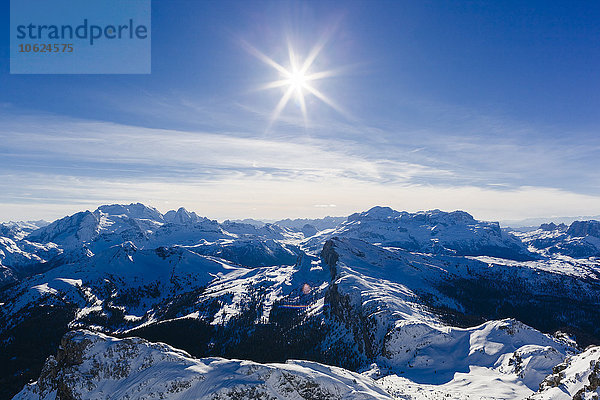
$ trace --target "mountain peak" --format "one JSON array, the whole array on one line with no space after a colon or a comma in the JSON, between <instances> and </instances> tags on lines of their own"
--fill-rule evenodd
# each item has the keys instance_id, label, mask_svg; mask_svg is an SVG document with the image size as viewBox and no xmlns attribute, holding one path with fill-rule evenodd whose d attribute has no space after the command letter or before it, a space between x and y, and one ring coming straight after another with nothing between
<instances>
[{"instance_id":1,"label":"mountain peak","mask_svg":"<svg viewBox=\"0 0 600 400\"><path fill-rule=\"evenodd\" d=\"M366 211L366 213L373 214L390 214L397 213L397 211L388 206L375 206L370 209Z\"/></svg>"},{"instance_id":2,"label":"mountain peak","mask_svg":"<svg viewBox=\"0 0 600 400\"><path fill-rule=\"evenodd\" d=\"M115 204L109 205L103 205L98 207L97 211L113 216L117 216L124 215L130 218L145 219L149 219L160 222L164 220L162 214L157 209L145 205L141 203L132 203L128 205Z\"/></svg>"},{"instance_id":3,"label":"mountain peak","mask_svg":"<svg viewBox=\"0 0 600 400\"><path fill-rule=\"evenodd\" d=\"M363 212L353 214L348 217L348 221L353 221L361 219L366 219L383 220L397 217L401 215L402 213L392 209L392 208L385 206L375 206L368 210Z\"/></svg>"},{"instance_id":4,"label":"mountain peak","mask_svg":"<svg viewBox=\"0 0 600 400\"><path fill-rule=\"evenodd\" d=\"M171 210L164 214L164 218L165 222L169 223L186 225L186 224L198 222L201 218L195 212L191 212L187 211L184 207L180 207L177 211Z\"/></svg>"}]
</instances>

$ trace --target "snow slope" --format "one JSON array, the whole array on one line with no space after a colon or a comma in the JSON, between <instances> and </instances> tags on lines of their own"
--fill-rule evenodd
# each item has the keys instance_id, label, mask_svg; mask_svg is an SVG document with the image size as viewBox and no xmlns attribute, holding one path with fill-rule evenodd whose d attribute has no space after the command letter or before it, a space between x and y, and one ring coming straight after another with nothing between
<instances>
[{"instance_id":1,"label":"snow slope","mask_svg":"<svg viewBox=\"0 0 600 400\"><path fill-rule=\"evenodd\" d=\"M330 308L341 324L350 322L350 327L330 335L325 342L346 341L346 350L365 353L386 377L386 385L394 392L400 390L408 378L413 384L434 385L437 391L461 392L466 395L481 396L490 391L488 381L494 379L494 391L499 398L522 398L534 392L541 381L566 355L576 351L573 342L544 334L513 319L492 321L470 328L450 327L429 303L445 308L466 311L461 296L450 296L439 288L440 284L490 269L490 264L472 258L467 265L458 263L456 257L417 255L393 249L383 249L355 239L334 239L326 244L323 256L330 266L334 279L332 285L340 304L347 304L346 309L331 301ZM528 279L533 283L549 280L564 280L564 276L540 271L533 266L517 268L512 265L510 275L517 275L520 281Z\"/></svg>"}]
</instances>

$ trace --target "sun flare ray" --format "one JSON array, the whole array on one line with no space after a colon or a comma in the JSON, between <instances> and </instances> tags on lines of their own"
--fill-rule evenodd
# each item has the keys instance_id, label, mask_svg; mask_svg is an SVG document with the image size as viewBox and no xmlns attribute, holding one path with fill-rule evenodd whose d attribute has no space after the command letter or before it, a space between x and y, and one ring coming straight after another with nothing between
<instances>
[{"instance_id":1,"label":"sun flare ray","mask_svg":"<svg viewBox=\"0 0 600 400\"><path fill-rule=\"evenodd\" d=\"M340 74L341 69L337 69L333 70L334 69L331 70L323 71L310 74L306 75L305 78L308 81L317 80L335 76Z\"/></svg>"},{"instance_id":2,"label":"sun flare ray","mask_svg":"<svg viewBox=\"0 0 600 400\"><path fill-rule=\"evenodd\" d=\"M289 74L288 70L261 52L253 46L245 42L242 42L247 51L263 62L277 70L284 75Z\"/></svg>"},{"instance_id":3,"label":"sun flare ray","mask_svg":"<svg viewBox=\"0 0 600 400\"><path fill-rule=\"evenodd\" d=\"M309 85L306 85L305 88L306 89L310 92L316 97L337 111L345 116L348 116L348 113L342 108L324 94L315 88Z\"/></svg>"},{"instance_id":4,"label":"sun flare ray","mask_svg":"<svg viewBox=\"0 0 600 400\"><path fill-rule=\"evenodd\" d=\"M256 90L265 90L277 88L287 86L289 85L289 79L280 79L282 80L272 81L274 82L269 82L258 87Z\"/></svg>"},{"instance_id":5,"label":"sun flare ray","mask_svg":"<svg viewBox=\"0 0 600 400\"><path fill-rule=\"evenodd\" d=\"M294 87L290 86L284 94L277 105L271 117L270 123L269 126L270 126L276 121L280 114L287 104L292 95L294 91Z\"/></svg>"},{"instance_id":6,"label":"sun flare ray","mask_svg":"<svg viewBox=\"0 0 600 400\"><path fill-rule=\"evenodd\" d=\"M323 48L325 44L325 40L321 40L317 45L313 47L308 56L304 62L301 69L302 73L304 73L308 71L308 70L314 62L319 54Z\"/></svg>"},{"instance_id":7,"label":"sun flare ray","mask_svg":"<svg viewBox=\"0 0 600 400\"><path fill-rule=\"evenodd\" d=\"M323 71L311 72L309 71L326 44L327 40L323 38L313 46L304 60L299 59L298 54L294 49L290 41L287 42L289 62L289 67L285 67L249 44L244 42L244 45L250 53L263 62L278 71L279 75L279 79L267 83L259 87L258 90L266 90L279 88L283 88L283 94L272 113L270 120L268 130L274 124L293 97L294 97L299 108L303 119L305 128L308 127L308 114L306 97L309 93L344 116L350 118L347 112L338 105L331 99L315 87L312 82L339 75L341 69L332 69Z\"/></svg>"}]
</instances>

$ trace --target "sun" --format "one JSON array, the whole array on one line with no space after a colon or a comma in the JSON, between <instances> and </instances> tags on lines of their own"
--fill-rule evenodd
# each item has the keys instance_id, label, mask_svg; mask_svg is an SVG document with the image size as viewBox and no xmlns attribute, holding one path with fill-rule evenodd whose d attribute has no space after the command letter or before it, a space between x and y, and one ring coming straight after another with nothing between
<instances>
[{"instance_id":1,"label":"sun","mask_svg":"<svg viewBox=\"0 0 600 400\"><path fill-rule=\"evenodd\" d=\"M301 71L293 71L288 80L289 84L290 85L294 88L298 95L302 95L302 90L307 81L305 74Z\"/></svg>"},{"instance_id":2,"label":"sun","mask_svg":"<svg viewBox=\"0 0 600 400\"><path fill-rule=\"evenodd\" d=\"M330 70L318 72L309 71L326 43L322 40L313 47L306 58L300 61L298 56L290 42L288 42L289 66L285 67L252 46L245 43L247 50L256 57L279 72L279 79L265 84L258 89L263 90L278 88L283 88L283 94L271 115L269 127L276 121L292 97L295 97L301 109L305 127L308 125L308 120L306 102L306 96L311 95L317 98L321 101L342 114L347 116L347 113L331 99L315 87L314 82L326 78L335 76L340 70Z\"/></svg>"}]
</instances>

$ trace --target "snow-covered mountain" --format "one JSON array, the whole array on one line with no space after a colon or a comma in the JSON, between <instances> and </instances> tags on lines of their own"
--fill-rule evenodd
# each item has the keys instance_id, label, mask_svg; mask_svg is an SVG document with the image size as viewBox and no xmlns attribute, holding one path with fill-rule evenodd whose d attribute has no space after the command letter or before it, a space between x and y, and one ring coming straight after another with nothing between
<instances>
[{"instance_id":1,"label":"snow-covered mountain","mask_svg":"<svg viewBox=\"0 0 600 400\"><path fill-rule=\"evenodd\" d=\"M307 277L312 266L310 259L302 262L294 254L292 265L283 266L247 268L214 256L200 254L206 246L184 247L180 246L151 249L139 249L131 241L111 247L83 260L53 268L43 273L23 278L0 293L0 340L3 344L0 361L0 387L8 387L15 376L19 379L31 376L31 364L39 364L56 346L61 335L70 329L84 327L111 333L127 335L131 332L139 332L148 336L156 335L164 341L172 341L160 331L168 327L167 333L176 344L185 341L196 346L196 353L224 354L243 351L255 351L251 348L245 350L236 337L262 321L268 321L273 304L285 298L298 297L302 292L302 284L313 281ZM192 338L199 334L205 335L206 341L190 342L190 338L175 326L185 326L193 332ZM316 281L322 283L328 274L316 271L312 274ZM220 348L209 348L210 342L219 341ZM229 335L231 340L224 341L222 335ZM244 255L233 251L236 256ZM319 290L317 283L314 293Z\"/></svg>"},{"instance_id":2,"label":"snow-covered mountain","mask_svg":"<svg viewBox=\"0 0 600 400\"><path fill-rule=\"evenodd\" d=\"M540 260L525 262L487 257L461 257L430 254L417 254L393 248L384 248L355 239L335 238L325 244L321 256L330 266L336 289L353 299L355 304L362 302L374 308L373 314L380 316L391 313L399 316L385 316L384 321L399 319L426 321L429 314L436 314L449 323L456 323L463 326L479 321L512 317L551 332L570 326L573 332L582 333L582 343L589 344L584 339L583 332L600 339L600 316L595 308L600 302L600 261L570 259L562 260ZM383 310L374 306L382 302L386 304ZM368 307L362 306L362 313L369 311Z\"/></svg>"},{"instance_id":3,"label":"snow-covered mountain","mask_svg":"<svg viewBox=\"0 0 600 400\"><path fill-rule=\"evenodd\" d=\"M78 398L93 399L116 398L143 399L337 399L432 399L439 398L472 399L478 398L501 399L523 398L532 392L525 386L519 385L520 380L536 382L545 377L539 371L550 369L553 364L562 360L561 355L550 347L524 346L510 355L498 350L505 346L503 342L507 337L525 338L531 333L508 321L494 325L471 331L468 359L497 360L492 370L470 366L471 370L456 374L455 380L439 385L416 383L403 376L385 375L375 366L363 373L352 372L341 368L308 361L289 360L284 363L261 363L212 357L196 359L186 352L161 343L153 343L137 338L119 339L101 334L83 330L69 332L63 337L57 354L46 359L38 381L27 385L15 396L14 400L42 400ZM581 377L567 369L567 373L577 376L577 380L588 379L591 383L598 369L593 363L587 368L577 359L577 368L585 370ZM563 372L563 385L571 384L569 389L585 387L577 392L597 393L597 386L577 384L571 375L566 380ZM531 398L555 399L572 397L550 395L543 389ZM448 358L458 358L465 349L459 347L448 354ZM551 375L545 379L542 388L549 382L556 382ZM587 361L587 352L578 357Z\"/></svg>"},{"instance_id":4,"label":"snow-covered mountain","mask_svg":"<svg viewBox=\"0 0 600 400\"><path fill-rule=\"evenodd\" d=\"M181 206L177 211L171 210L164 214L163 220L168 223L184 225L196 223L203 221L206 218L201 218L194 212L190 212Z\"/></svg>"},{"instance_id":5,"label":"snow-covered mountain","mask_svg":"<svg viewBox=\"0 0 600 400\"><path fill-rule=\"evenodd\" d=\"M301 253L298 246L272 239L265 239L252 237L234 240L230 239L225 239L212 242L204 241L197 245L188 247L199 254L209 255L222 258L240 265L251 267L255 267L269 265L290 265L296 262Z\"/></svg>"},{"instance_id":6,"label":"snow-covered mountain","mask_svg":"<svg viewBox=\"0 0 600 400\"><path fill-rule=\"evenodd\" d=\"M160 358L177 351L135 339L120 340L103 335L124 338L135 336L167 343L200 358L219 357L252 361L222 361L232 367L221 370L211 360L176 361L167 371L181 371L181 364L209 366L188 377L203 381L219 374L237 375L238 368L252 364L251 380L257 388L267 385L272 396L287 398L273 380L290 373L284 365L302 365L302 375L317 379L303 384L340 394L357 390L354 383L334 389L323 382L340 381L339 374L347 374L385 398L524 398L533 394L553 368L579 352L567 333L583 345L600 343L600 259L565 255L536 249L525 234L514 235L501 231L497 223L477 221L465 212L426 211L412 214L379 207L351 216L338 227L304 233L274 224L256 225L227 221L222 224L181 208L164 214L140 204L104 206L69 216L14 239L5 246L40 257L25 270L7 264L0 272L6 286L0 289L0 398L10 398L29 380L38 378L46 357L55 353L64 334L76 328L94 331L66 335L69 344L73 337L99 344L81 351L102 365L129 365L131 380L102 375L91 378L85 362L81 368L48 361L38 383L23 390L22 396L50 395L74 376L71 389L85 398L104 396L98 390L149 390L148 371L117 354L118 343L135 343L140 352ZM595 224L568 228L546 225L542 232L560 231L566 237L551 239L566 244L576 234L595 235ZM226 380L216 380L212 391L243 398L247 385L228 393ZM188 386L184 391L164 392L165 398L187 398ZM283 364L289 358L312 361ZM166 371L161 381L175 381Z\"/></svg>"},{"instance_id":7,"label":"snow-covered mountain","mask_svg":"<svg viewBox=\"0 0 600 400\"><path fill-rule=\"evenodd\" d=\"M288 253L285 244L273 243L273 240L288 242L299 236L278 226L269 224L259 227L249 224L226 222L222 224L181 208L176 211L171 210L163 216L158 210L139 204L101 206L97 210L80 212L63 218L34 231L27 236L28 241L38 243L53 243L62 249L63 262L74 262L125 242L130 242L139 248L157 248L162 246L185 245L192 246L206 244L216 253L221 246L223 254L235 253L231 248L231 240L240 240L253 241L265 249L277 248L275 252ZM244 259L243 255L232 254L232 258L239 261ZM262 261L254 256L252 265L259 265Z\"/></svg>"},{"instance_id":8,"label":"snow-covered mountain","mask_svg":"<svg viewBox=\"0 0 600 400\"><path fill-rule=\"evenodd\" d=\"M547 256L557 255L568 256L577 258L600 257L600 221L592 220L587 221L575 221L569 226L562 224L558 225L551 223L542 225L537 229L532 231L521 233L515 232L521 239L531 250Z\"/></svg>"},{"instance_id":9,"label":"snow-covered mountain","mask_svg":"<svg viewBox=\"0 0 600 400\"><path fill-rule=\"evenodd\" d=\"M415 213L399 212L387 207L375 207L365 212L357 213L349 216L346 221L332 231L326 231L311 240L310 244L317 244L322 243L323 238L340 237L356 238L371 243L388 247L396 247L411 251L430 253L460 255L484 255L521 260L529 260L533 258L521 241L513 236L502 231L498 223L478 221L466 212L456 211L450 213L436 210Z\"/></svg>"},{"instance_id":10,"label":"snow-covered mountain","mask_svg":"<svg viewBox=\"0 0 600 400\"><path fill-rule=\"evenodd\" d=\"M102 206L93 212L89 211L84 211L65 217L31 233L28 237L29 240L45 243L52 242L60 245L67 250L87 246L93 252L127 241L131 241L139 245L148 240L150 235L164 224L164 218L158 210L143 205L139 204Z\"/></svg>"},{"instance_id":11,"label":"snow-covered mountain","mask_svg":"<svg viewBox=\"0 0 600 400\"><path fill-rule=\"evenodd\" d=\"M270 222L273 224L285 228L295 232L301 232L306 224L313 227L318 231L335 228L347 219L347 217L337 217L327 216L322 218L315 218L311 219L307 218L298 218L292 219L288 218ZM262 221L249 218L243 219L232 220L229 222L234 222L248 224L261 227L267 224L267 221Z\"/></svg>"}]
</instances>

